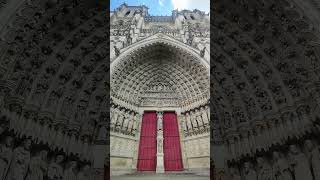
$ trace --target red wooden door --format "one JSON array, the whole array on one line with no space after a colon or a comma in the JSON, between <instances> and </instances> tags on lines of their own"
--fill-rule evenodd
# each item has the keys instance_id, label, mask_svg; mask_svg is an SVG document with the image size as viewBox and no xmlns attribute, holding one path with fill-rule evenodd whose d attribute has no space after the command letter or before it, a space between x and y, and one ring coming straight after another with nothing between
<instances>
[{"instance_id":1,"label":"red wooden door","mask_svg":"<svg viewBox=\"0 0 320 180\"><path fill-rule=\"evenodd\" d=\"M156 162L157 144L156 140L157 132L157 117L156 112L144 112L142 123L140 141L138 159L137 167L138 171L155 171L156 169Z\"/></svg>"},{"instance_id":2,"label":"red wooden door","mask_svg":"<svg viewBox=\"0 0 320 180\"><path fill-rule=\"evenodd\" d=\"M164 143L164 166L166 171L179 171L183 170L180 141L179 132L179 131L177 119L175 112L164 112L163 117L163 123Z\"/></svg>"}]
</instances>

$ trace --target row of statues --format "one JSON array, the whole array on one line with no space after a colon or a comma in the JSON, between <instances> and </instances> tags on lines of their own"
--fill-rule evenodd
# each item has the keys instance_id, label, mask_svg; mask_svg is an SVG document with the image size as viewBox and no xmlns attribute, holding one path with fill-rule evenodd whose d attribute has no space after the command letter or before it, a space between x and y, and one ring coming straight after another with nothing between
<instances>
[{"instance_id":1,"label":"row of statues","mask_svg":"<svg viewBox=\"0 0 320 180\"><path fill-rule=\"evenodd\" d=\"M90 162L81 162L76 158L67 157L64 153L60 152L54 153L47 147L43 145L35 144L31 139L27 138L23 139L21 145L15 146L15 142L21 140L12 135L6 135L3 137L3 141L0 145L0 179L3 180L89 180L93 179L93 173Z\"/></svg>"},{"instance_id":2,"label":"row of statues","mask_svg":"<svg viewBox=\"0 0 320 180\"><path fill-rule=\"evenodd\" d=\"M185 133L185 134L202 129L207 128L209 127L210 117L210 110L208 106L204 106L206 107L201 107L197 109L193 109L193 110L187 112L181 116L183 124L183 127L182 127Z\"/></svg>"},{"instance_id":3,"label":"row of statues","mask_svg":"<svg viewBox=\"0 0 320 180\"><path fill-rule=\"evenodd\" d=\"M123 108L121 109L118 107L112 106L110 111L111 115L111 131L118 132L120 132L124 134L135 136L138 130L137 131L139 124L139 114L132 112L127 111Z\"/></svg>"},{"instance_id":4,"label":"row of statues","mask_svg":"<svg viewBox=\"0 0 320 180\"><path fill-rule=\"evenodd\" d=\"M295 180L316 180L320 179L320 157L319 144L315 141L310 139L306 139L301 147L296 143L292 143L283 151L277 150L273 150L269 156L266 152L264 155L260 155L256 157L254 161L247 160L242 163L238 164L238 166L232 164L229 168L229 175L232 180Z\"/></svg>"},{"instance_id":5,"label":"row of statues","mask_svg":"<svg viewBox=\"0 0 320 180\"><path fill-rule=\"evenodd\" d=\"M81 135L76 129L65 130L64 126L65 125L61 123L51 127L49 121L45 119L39 117L37 121L31 118L26 118L15 113L9 111L3 108L2 114L3 114L2 118L9 121L6 124L6 128L14 131L15 134L19 137L25 136L30 137L37 143L49 144L47 145L53 149L57 148L63 151L68 154L78 154L85 159L90 160L92 157L92 145L89 136L85 135ZM101 133L103 133L103 131L100 127L98 135L100 136ZM44 121L41 123L39 122Z\"/></svg>"}]
</instances>

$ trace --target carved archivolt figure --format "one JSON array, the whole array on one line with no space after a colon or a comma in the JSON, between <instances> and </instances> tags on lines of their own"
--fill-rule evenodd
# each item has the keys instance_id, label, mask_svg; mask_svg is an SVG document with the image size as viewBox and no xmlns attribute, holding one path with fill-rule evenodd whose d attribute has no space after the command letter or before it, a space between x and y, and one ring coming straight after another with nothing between
<instances>
[{"instance_id":1,"label":"carved archivolt figure","mask_svg":"<svg viewBox=\"0 0 320 180\"><path fill-rule=\"evenodd\" d=\"M258 180L270 180L274 179L272 177L272 171L271 167L263 157L259 157L257 158L258 170Z\"/></svg>"},{"instance_id":2,"label":"carved archivolt figure","mask_svg":"<svg viewBox=\"0 0 320 180\"><path fill-rule=\"evenodd\" d=\"M62 154L58 154L55 159L56 160L51 163L50 164L48 170L48 176L49 180L62 180L63 176L63 169L61 165L64 159L64 156Z\"/></svg>"},{"instance_id":3,"label":"carved archivolt figure","mask_svg":"<svg viewBox=\"0 0 320 180\"><path fill-rule=\"evenodd\" d=\"M274 162L273 167L273 172L276 180L293 180L292 176L290 172L289 165L286 159L282 157L281 156L279 152L275 151L273 153L273 158Z\"/></svg>"},{"instance_id":4,"label":"carved archivolt figure","mask_svg":"<svg viewBox=\"0 0 320 180\"><path fill-rule=\"evenodd\" d=\"M309 163L306 156L300 151L298 149L296 146L297 145L290 145L290 154L289 152L290 159L290 163L293 168L294 172L295 179L298 180L313 180L313 179L310 168Z\"/></svg>"},{"instance_id":5,"label":"carved archivolt figure","mask_svg":"<svg viewBox=\"0 0 320 180\"><path fill-rule=\"evenodd\" d=\"M306 140L305 143L305 145L308 157L309 162L311 162L311 165L313 172L315 180L320 179L320 154L319 150L315 144L310 140Z\"/></svg>"},{"instance_id":6,"label":"carved archivolt figure","mask_svg":"<svg viewBox=\"0 0 320 180\"><path fill-rule=\"evenodd\" d=\"M22 147L17 147L13 152L13 158L11 162L10 168L7 176L7 180L24 180L25 177L27 173L28 167L30 160L30 152L29 152L31 145L31 141L30 139L26 139L24 142Z\"/></svg>"},{"instance_id":7,"label":"carved archivolt figure","mask_svg":"<svg viewBox=\"0 0 320 180\"><path fill-rule=\"evenodd\" d=\"M68 164L70 164L70 167L69 168L65 170L64 175L64 176L63 180L77 180L76 171L77 166L77 162L76 161L72 161Z\"/></svg>"},{"instance_id":8,"label":"carved archivolt figure","mask_svg":"<svg viewBox=\"0 0 320 180\"><path fill-rule=\"evenodd\" d=\"M87 164L82 167L80 172L79 172L77 176L77 180L92 180L93 178L92 179L91 169L89 165Z\"/></svg>"},{"instance_id":9,"label":"carved archivolt figure","mask_svg":"<svg viewBox=\"0 0 320 180\"><path fill-rule=\"evenodd\" d=\"M240 175L239 170L233 167L231 167L230 170L230 179L233 180L241 180L241 176Z\"/></svg>"},{"instance_id":10,"label":"carved archivolt figure","mask_svg":"<svg viewBox=\"0 0 320 180\"><path fill-rule=\"evenodd\" d=\"M45 150L41 150L39 154L31 158L29 166L28 174L26 180L43 180L44 175L46 174L48 165L47 162L47 156L48 152Z\"/></svg>"},{"instance_id":11,"label":"carved archivolt figure","mask_svg":"<svg viewBox=\"0 0 320 180\"><path fill-rule=\"evenodd\" d=\"M13 138L11 136L7 136L5 140L5 144L1 144L0 147L0 180L4 179L5 176L8 170L12 156L12 150Z\"/></svg>"},{"instance_id":12,"label":"carved archivolt figure","mask_svg":"<svg viewBox=\"0 0 320 180\"><path fill-rule=\"evenodd\" d=\"M257 176L256 172L252 167L250 162L245 162L244 165L244 176L245 180L257 180Z\"/></svg>"}]
</instances>

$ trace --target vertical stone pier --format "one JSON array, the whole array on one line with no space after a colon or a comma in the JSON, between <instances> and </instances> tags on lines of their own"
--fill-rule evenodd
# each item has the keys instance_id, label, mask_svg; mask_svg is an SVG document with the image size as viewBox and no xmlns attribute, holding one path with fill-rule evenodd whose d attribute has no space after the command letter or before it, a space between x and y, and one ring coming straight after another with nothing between
<instances>
[{"instance_id":1,"label":"vertical stone pier","mask_svg":"<svg viewBox=\"0 0 320 180\"><path fill-rule=\"evenodd\" d=\"M164 173L164 160L163 143L163 112L159 111L157 113L157 162L156 173Z\"/></svg>"}]
</instances>

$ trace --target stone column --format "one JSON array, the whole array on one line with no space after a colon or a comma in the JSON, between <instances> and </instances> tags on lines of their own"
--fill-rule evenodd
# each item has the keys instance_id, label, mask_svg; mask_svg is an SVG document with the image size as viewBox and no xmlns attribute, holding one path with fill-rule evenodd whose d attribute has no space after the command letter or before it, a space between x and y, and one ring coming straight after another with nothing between
<instances>
[{"instance_id":1,"label":"stone column","mask_svg":"<svg viewBox=\"0 0 320 180\"><path fill-rule=\"evenodd\" d=\"M157 162L156 173L164 173L164 161L163 144L163 112L159 111L158 113L157 111Z\"/></svg>"},{"instance_id":2,"label":"stone column","mask_svg":"<svg viewBox=\"0 0 320 180\"><path fill-rule=\"evenodd\" d=\"M188 168L187 159L186 146L185 142L184 127L186 124L186 117L179 112L177 112L178 121L179 133L181 146L182 160L183 164L183 168L186 169ZM186 127L185 129L187 129Z\"/></svg>"},{"instance_id":3,"label":"stone column","mask_svg":"<svg viewBox=\"0 0 320 180\"><path fill-rule=\"evenodd\" d=\"M136 114L134 117L133 122L134 120L133 124L134 123L132 128L133 130L136 129L136 133L135 136L137 140L135 141L135 145L133 155L132 171L133 169L134 173L137 169L138 158L139 150L140 136L141 128L143 113L139 114Z\"/></svg>"}]
</instances>

